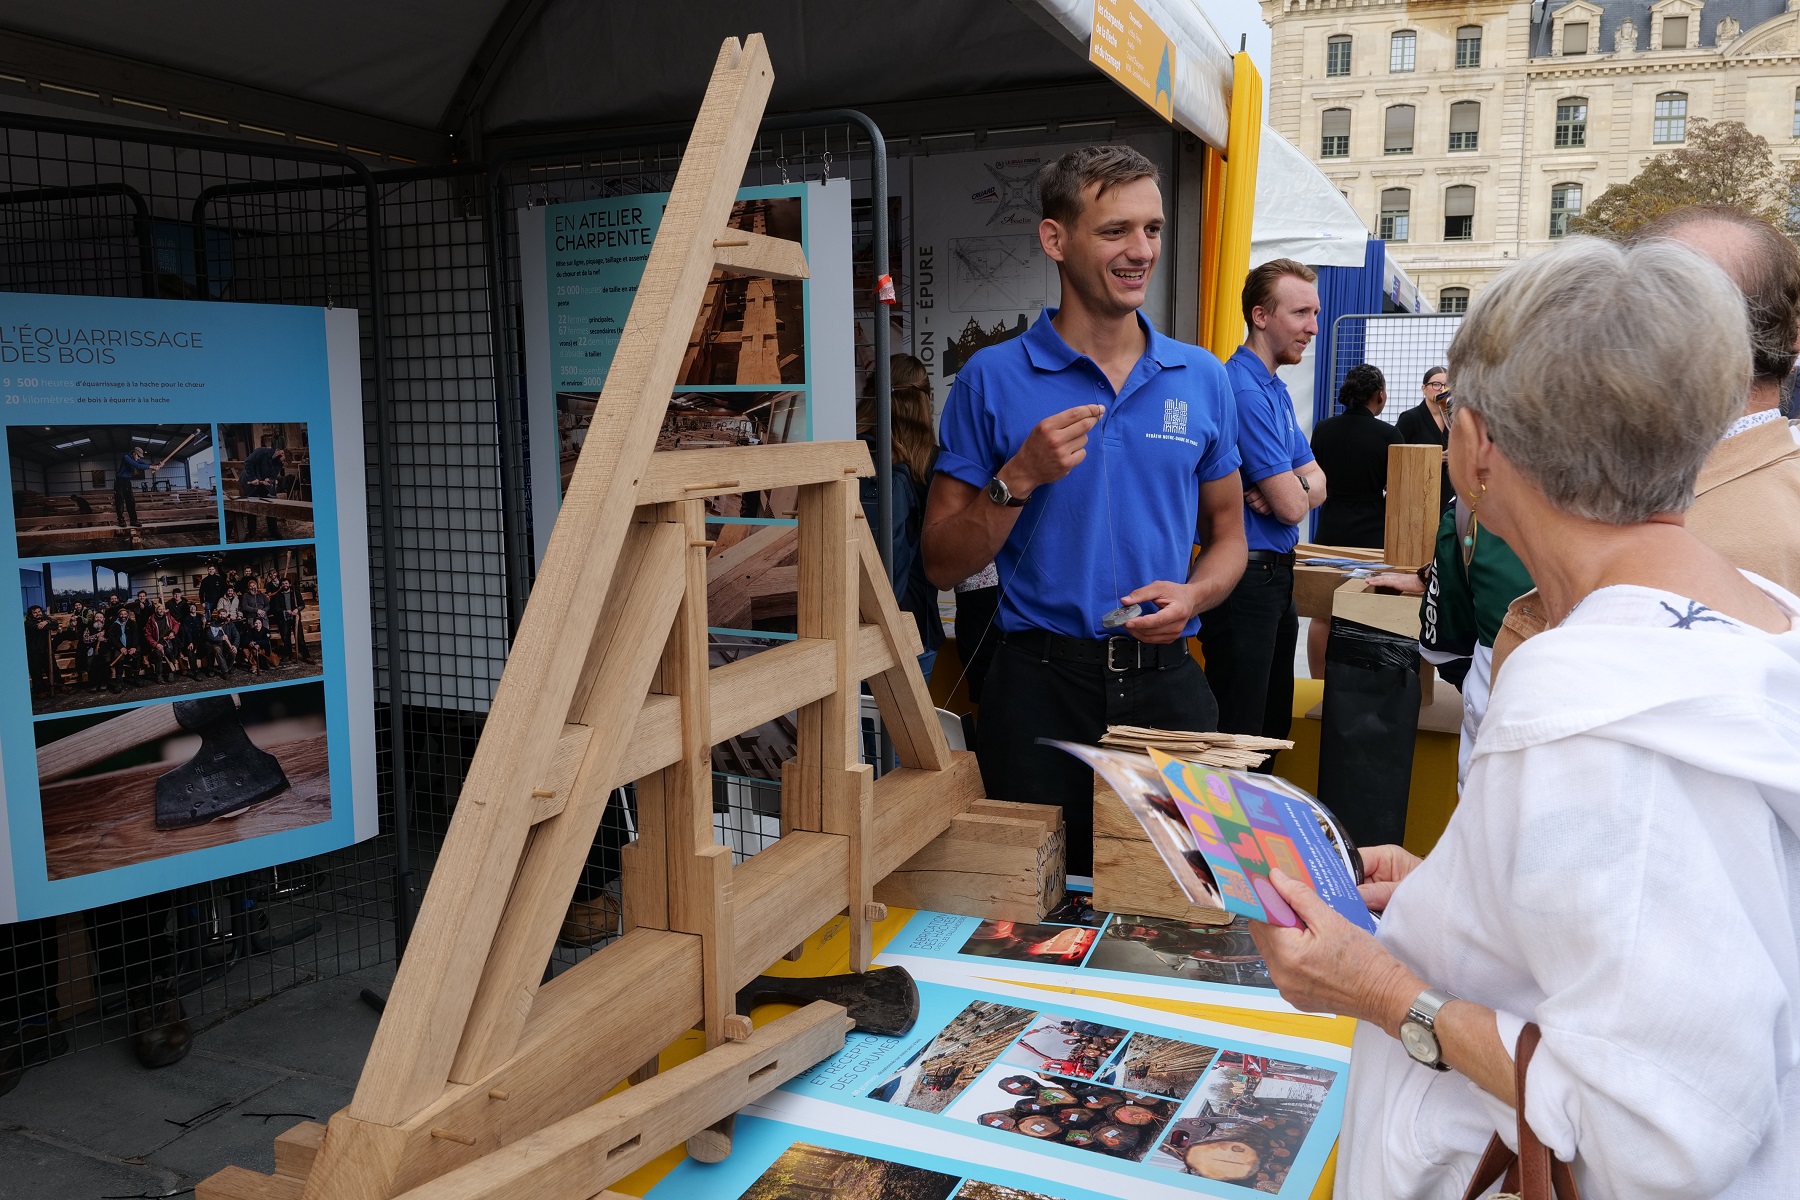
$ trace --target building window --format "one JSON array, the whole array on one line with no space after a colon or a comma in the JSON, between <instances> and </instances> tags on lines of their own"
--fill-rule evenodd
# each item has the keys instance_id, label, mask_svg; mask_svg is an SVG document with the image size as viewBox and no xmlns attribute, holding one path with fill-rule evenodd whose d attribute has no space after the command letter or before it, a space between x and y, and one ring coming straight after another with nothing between
<instances>
[{"instance_id":1,"label":"building window","mask_svg":"<svg viewBox=\"0 0 1800 1200\"><path fill-rule=\"evenodd\" d=\"M1468 307L1470 294L1469 289L1460 287L1448 287L1440 289L1439 296L1438 309L1441 314L1466 314Z\"/></svg>"},{"instance_id":2,"label":"building window","mask_svg":"<svg viewBox=\"0 0 1800 1200\"><path fill-rule=\"evenodd\" d=\"M1320 154L1321 158L1346 157L1349 152L1350 109L1346 108L1325 109L1322 115L1321 147Z\"/></svg>"},{"instance_id":3,"label":"building window","mask_svg":"<svg viewBox=\"0 0 1800 1200\"><path fill-rule=\"evenodd\" d=\"M1795 95L1792 135L1795 139L1800 139L1800 88L1797 88Z\"/></svg>"},{"instance_id":4,"label":"building window","mask_svg":"<svg viewBox=\"0 0 1800 1200\"><path fill-rule=\"evenodd\" d=\"M1402 188L1384 189L1380 197L1380 210L1378 228L1378 235L1382 240L1390 242L1405 242L1409 240L1410 209L1410 190Z\"/></svg>"},{"instance_id":5,"label":"building window","mask_svg":"<svg viewBox=\"0 0 1800 1200\"><path fill-rule=\"evenodd\" d=\"M1416 33L1412 31L1403 31L1392 34L1390 48L1390 73L1409 73L1415 71L1416 51Z\"/></svg>"},{"instance_id":6,"label":"building window","mask_svg":"<svg viewBox=\"0 0 1800 1200\"><path fill-rule=\"evenodd\" d=\"M1687 115L1687 94L1678 92L1666 92L1656 95L1654 105L1653 142L1659 144L1680 143L1685 141L1685 127Z\"/></svg>"},{"instance_id":7,"label":"building window","mask_svg":"<svg viewBox=\"0 0 1800 1200\"><path fill-rule=\"evenodd\" d=\"M1475 187L1466 185L1448 187L1445 192L1445 208L1444 241L1472 241Z\"/></svg>"},{"instance_id":8,"label":"building window","mask_svg":"<svg viewBox=\"0 0 1800 1200\"><path fill-rule=\"evenodd\" d=\"M1459 69L1476 68L1480 66L1481 54L1481 27L1477 25L1467 25L1458 28L1456 38L1455 67Z\"/></svg>"},{"instance_id":9,"label":"building window","mask_svg":"<svg viewBox=\"0 0 1800 1200\"><path fill-rule=\"evenodd\" d=\"M1414 149L1415 106L1410 105L1395 105L1387 108L1385 118L1384 153L1389 155L1411 154Z\"/></svg>"},{"instance_id":10,"label":"building window","mask_svg":"<svg viewBox=\"0 0 1800 1200\"><path fill-rule=\"evenodd\" d=\"M1328 38L1327 49L1326 76L1331 77L1348 76L1350 71L1351 39L1350 35L1334 35Z\"/></svg>"},{"instance_id":11,"label":"building window","mask_svg":"<svg viewBox=\"0 0 1800 1200\"><path fill-rule=\"evenodd\" d=\"M1572 219L1581 215L1582 191L1581 185L1574 183L1564 183L1553 186L1551 198L1549 237L1553 239L1564 238L1570 231L1569 224Z\"/></svg>"},{"instance_id":12,"label":"building window","mask_svg":"<svg viewBox=\"0 0 1800 1200\"><path fill-rule=\"evenodd\" d=\"M1581 97L1570 97L1557 101L1554 145L1558 148L1574 148L1585 147L1587 116L1587 101ZM1800 115L1796 115L1797 130L1800 130ZM1797 96L1797 113L1800 113L1800 96Z\"/></svg>"},{"instance_id":13,"label":"building window","mask_svg":"<svg viewBox=\"0 0 1800 1200\"><path fill-rule=\"evenodd\" d=\"M1661 44L1663 49L1687 49L1688 33L1688 17L1664 17L1661 22L1662 32Z\"/></svg>"},{"instance_id":14,"label":"building window","mask_svg":"<svg viewBox=\"0 0 1800 1200\"><path fill-rule=\"evenodd\" d=\"M1589 24L1585 22L1566 23L1563 28L1563 39L1562 54L1566 56L1587 54L1589 44Z\"/></svg>"},{"instance_id":15,"label":"building window","mask_svg":"<svg viewBox=\"0 0 1800 1200\"><path fill-rule=\"evenodd\" d=\"M1450 110L1450 129L1448 150L1453 151L1472 151L1478 148L1480 105L1474 101L1461 101L1452 104Z\"/></svg>"}]
</instances>

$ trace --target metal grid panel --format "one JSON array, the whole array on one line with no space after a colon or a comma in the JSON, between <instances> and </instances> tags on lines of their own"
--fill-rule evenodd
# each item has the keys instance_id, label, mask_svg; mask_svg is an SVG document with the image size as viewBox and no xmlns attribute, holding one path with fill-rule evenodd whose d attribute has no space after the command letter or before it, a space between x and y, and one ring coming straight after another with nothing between
<instances>
[{"instance_id":1,"label":"metal grid panel","mask_svg":"<svg viewBox=\"0 0 1800 1200\"><path fill-rule=\"evenodd\" d=\"M376 294L370 279L371 208L353 162L331 156L221 149L181 135L133 134L70 123L10 117L0 120L0 289L44 293L350 306L362 312L367 421L372 433L376 405ZM304 861L209 882L76 914L0 927L0 1040L20 1036L26 1061L166 1023L181 1003L191 1024L202 1026L294 983L373 965L394 955L392 760L386 710L376 714L382 834L369 842ZM373 520L373 568L382 568L380 521ZM389 666L378 638L375 670L385 687ZM372 481L372 516L381 511Z\"/></svg>"},{"instance_id":2,"label":"metal grid panel","mask_svg":"<svg viewBox=\"0 0 1800 1200\"><path fill-rule=\"evenodd\" d=\"M1335 398L1351 368L1366 362L1377 366L1386 378L1389 400L1379 419L1393 425L1400 414L1417 403L1425 370L1446 364L1448 347L1463 319L1461 315L1391 313L1342 315L1333 324L1331 346L1331 413L1340 412Z\"/></svg>"}]
</instances>

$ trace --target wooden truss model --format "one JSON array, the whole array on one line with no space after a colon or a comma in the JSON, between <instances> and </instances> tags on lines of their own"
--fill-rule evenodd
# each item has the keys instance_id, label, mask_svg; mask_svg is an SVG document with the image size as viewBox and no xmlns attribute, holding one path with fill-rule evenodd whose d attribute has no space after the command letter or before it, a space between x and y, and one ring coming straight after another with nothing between
<instances>
[{"instance_id":1,"label":"wooden truss model","mask_svg":"<svg viewBox=\"0 0 1800 1200\"><path fill-rule=\"evenodd\" d=\"M325 1126L304 1125L278 1139L276 1176L229 1168L199 1185L200 1200L472 1200L505 1197L588 1199L678 1144L711 1161L729 1151L729 1114L840 1048L850 1023L839 1006L816 1003L755 1030L734 1009L735 992L838 913L847 913L852 967L868 968L875 885L957 822L1018 824L984 806L973 755L949 752L914 657L920 652L913 619L900 611L859 509L856 478L873 470L859 441L652 453L704 291L715 268L790 280L807 272L799 245L726 226L773 76L762 38L724 42L634 304L354 1100ZM798 492L797 640L713 670L708 663L706 497L792 485ZM798 754L784 765L783 837L739 866L714 838L710 746L798 709ZM611 792L636 780L639 836L624 852L624 936L546 984L540 980ZM859 683L868 680L903 766L877 780L860 760ZM657 1053L695 1025L705 1029L706 1053L656 1076ZM602 1099L629 1076L637 1085Z\"/></svg>"}]
</instances>

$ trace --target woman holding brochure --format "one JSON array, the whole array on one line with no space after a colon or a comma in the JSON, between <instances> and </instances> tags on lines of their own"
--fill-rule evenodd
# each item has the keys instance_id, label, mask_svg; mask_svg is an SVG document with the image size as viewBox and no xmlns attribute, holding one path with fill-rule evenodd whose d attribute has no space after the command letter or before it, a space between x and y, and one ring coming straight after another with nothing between
<instances>
[{"instance_id":1,"label":"woman holding brochure","mask_svg":"<svg viewBox=\"0 0 1800 1200\"><path fill-rule=\"evenodd\" d=\"M1335 1189L1338 1197L1459 1197L1492 1135L1516 1129L1514 1049L1528 1022L1542 1033L1523 1079L1529 1130L1573 1170L1584 1197L1791 1197L1800 1165L1800 598L1733 568L1681 527L1701 462L1743 405L1751 373L1745 311L1739 292L1711 263L1667 241L1630 247L1576 238L1501 275L1473 308L1449 352L1458 386L1450 422L1449 471L1463 501L1519 554L1538 585L1553 626L1508 659L1480 734L1462 801L1439 844L1423 862L1394 846L1365 850L1369 907L1386 912L1374 937L1353 926L1293 879L1277 880L1301 927L1252 926L1281 994L1298 1007L1359 1018Z\"/></svg>"}]
</instances>

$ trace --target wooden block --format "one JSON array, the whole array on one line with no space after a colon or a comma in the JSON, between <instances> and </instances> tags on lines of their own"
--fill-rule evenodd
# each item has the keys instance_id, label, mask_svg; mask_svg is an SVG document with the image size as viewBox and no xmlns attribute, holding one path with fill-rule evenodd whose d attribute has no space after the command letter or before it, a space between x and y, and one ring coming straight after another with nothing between
<instances>
[{"instance_id":1,"label":"wooden block","mask_svg":"<svg viewBox=\"0 0 1800 1200\"><path fill-rule=\"evenodd\" d=\"M1442 514L1441 494L1442 448L1434 445L1397 444L1389 446L1383 561L1397 570L1415 570L1434 558L1437 534Z\"/></svg>"},{"instance_id":2,"label":"wooden block","mask_svg":"<svg viewBox=\"0 0 1800 1200\"><path fill-rule=\"evenodd\" d=\"M1222 909L1193 905L1179 888L1168 866L1163 862L1142 827L1106 782L1096 775L1094 798L1094 905L1097 910L1136 915L1156 916L1207 924L1228 924L1232 917Z\"/></svg>"},{"instance_id":3,"label":"wooden block","mask_svg":"<svg viewBox=\"0 0 1800 1200\"><path fill-rule=\"evenodd\" d=\"M850 969L860 973L868 970L873 956L872 934L868 908L873 898L874 877L870 873L871 838L873 831L873 767L868 764L860 764L843 772L828 772L825 779L822 814L825 832L846 837L846 910L850 937L848 955Z\"/></svg>"},{"instance_id":4,"label":"wooden block","mask_svg":"<svg viewBox=\"0 0 1800 1200\"><path fill-rule=\"evenodd\" d=\"M715 266L726 271L782 280L802 280L809 277L808 267L800 243L749 231L729 228L713 242Z\"/></svg>"},{"instance_id":5,"label":"wooden block","mask_svg":"<svg viewBox=\"0 0 1800 1200\"><path fill-rule=\"evenodd\" d=\"M727 1016L724 1021L723 1026L725 1039L732 1042L739 1042L747 1040L755 1030L749 1016L734 1013Z\"/></svg>"},{"instance_id":6,"label":"wooden block","mask_svg":"<svg viewBox=\"0 0 1800 1200\"><path fill-rule=\"evenodd\" d=\"M228 1166L198 1184L195 1189L195 1200L301 1200L304 1184L299 1180L279 1175L266 1175L235 1166Z\"/></svg>"},{"instance_id":7,"label":"wooden block","mask_svg":"<svg viewBox=\"0 0 1800 1200\"><path fill-rule=\"evenodd\" d=\"M1054 809L1054 823L1028 816L993 815L992 809L1009 808L1043 809L1050 806L1014 805L984 800L984 809L957 814L945 831L877 885L874 895L887 904L1001 920L1038 922L1062 900L1066 878L1065 845L1060 809Z\"/></svg>"},{"instance_id":8,"label":"wooden block","mask_svg":"<svg viewBox=\"0 0 1800 1200\"><path fill-rule=\"evenodd\" d=\"M1294 568L1294 600L1299 617L1329 620L1331 613L1332 595L1347 579L1346 573L1336 568L1298 565Z\"/></svg>"},{"instance_id":9,"label":"wooden block","mask_svg":"<svg viewBox=\"0 0 1800 1200\"><path fill-rule=\"evenodd\" d=\"M622 933L639 928L668 929L667 822L662 772L656 771L638 780L636 791L636 838L621 849Z\"/></svg>"},{"instance_id":10,"label":"wooden block","mask_svg":"<svg viewBox=\"0 0 1800 1200\"><path fill-rule=\"evenodd\" d=\"M820 1002L765 1025L744 1042L728 1043L403 1194L405 1200L586 1200L632 1173L700 1130L714 1124L838 1050L852 1023L840 1007Z\"/></svg>"},{"instance_id":11,"label":"wooden block","mask_svg":"<svg viewBox=\"0 0 1800 1200\"><path fill-rule=\"evenodd\" d=\"M822 441L751 447L726 447L654 453L638 491L640 505L824 483L850 476L872 476L873 466L866 445L860 441Z\"/></svg>"},{"instance_id":12,"label":"wooden block","mask_svg":"<svg viewBox=\"0 0 1800 1200\"><path fill-rule=\"evenodd\" d=\"M733 876L735 951L733 989L741 988L849 905L847 837L804 831L789 833L735 868Z\"/></svg>"},{"instance_id":13,"label":"wooden block","mask_svg":"<svg viewBox=\"0 0 1800 1200\"><path fill-rule=\"evenodd\" d=\"M900 763L928 770L943 770L949 763L949 749L924 677L918 668L917 625L913 617L900 609L866 523L856 525L860 620L875 625L882 631L896 665L868 681Z\"/></svg>"},{"instance_id":14,"label":"wooden block","mask_svg":"<svg viewBox=\"0 0 1800 1200\"><path fill-rule=\"evenodd\" d=\"M827 773L849 769L860 761L859 694L857 673L858 585L857 532L852 514L860 508L853 481L848 480L804 486L798 491L799 575L797 631L801 637L824 639L834 644L833 690L797 712L797 767L791 796L784 782L784 828L821 829L820 803Z\"/></svg>"},{"instance_id":15,"label":"wooden block","mask_svg":"<svg viewBox=\"0 0 1800 1200\"><path fill-rule=\"evenodd\" d=\"M274 1138L275 1174L303 1181L311 1170L313 1162L326 1133L326 1125L313 1121L303 1121Z\"/></svg>"},{"instance_id":16,"label":"wooden block","mask_svg":"<svg viewBox=\"0 0 1800 1200\"><path fill-rule=\"evenodd\" d=\"M1371 590L1366 579L1347 580L1333 595L1332 616L1344 619L1399 635L1416 641L1420 634L1420 611L1421 597L1401 594L1384 594Z\"/></svg>"},{"instance_id":17,"label":"wooden block","mask_svg":"<svg viewBox=\"0 0 1800 1200\"><path fill-rule=\"evenodd\" d=\"M984 794L976 755L966 752L952 752L950 765L941 773L900 767L875 781L875 834L871 860L871 876L878 881L886 877L948 827L952 819Z\"/></svg>"}]
</instances>

